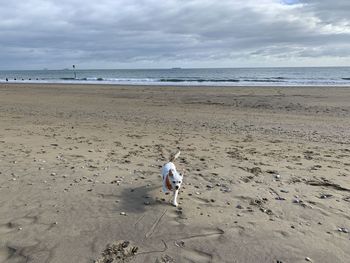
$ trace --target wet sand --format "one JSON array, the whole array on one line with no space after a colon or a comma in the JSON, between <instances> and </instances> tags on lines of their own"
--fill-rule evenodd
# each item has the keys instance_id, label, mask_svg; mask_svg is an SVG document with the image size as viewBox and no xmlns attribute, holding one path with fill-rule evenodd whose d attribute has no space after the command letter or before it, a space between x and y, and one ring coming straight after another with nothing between
<instances>
[{"instance_id":1,"label":"wet sand","mask_svg":"<svg viewBox=\"0 0 350 263\"><path fill-rule=\"evenodd\" d=\"M299 88L295 87L234 87L230 88L72 85L1 84L0 92L0 263L37 262L105 262L118 256L130 262L290 262L350 262L350 105L350 88L322 87ZM176 163L178 169L186 171L183 187L179 195L180 206L176 208L169 205L170 196L161 192L160 169L170 154L178 149L182 152ZM109 243L115 243L115 249L105 250Z\"/></svg>"}]
</instances>

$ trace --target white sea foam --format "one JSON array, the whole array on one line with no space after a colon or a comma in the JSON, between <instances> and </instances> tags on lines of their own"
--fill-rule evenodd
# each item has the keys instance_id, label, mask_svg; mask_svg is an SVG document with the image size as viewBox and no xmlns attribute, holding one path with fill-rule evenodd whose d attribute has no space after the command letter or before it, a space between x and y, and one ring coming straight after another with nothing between
<instances>
[{"instance_id":1,"label":"white sea foam","mask_svg":"<svg viewBox=\"0 0 350 263\"><path fill-rule=\"evenodd\" d=\"M27 71L0 71L0 83L50 83L81 84L105 84L134 85L165 85L188 86L330 86L350 86L350 68L257 68L235 69L176 69L124 70L76 70L76 80L72 71L68 70L49 70Z\"/></svg>"}]
</instances>

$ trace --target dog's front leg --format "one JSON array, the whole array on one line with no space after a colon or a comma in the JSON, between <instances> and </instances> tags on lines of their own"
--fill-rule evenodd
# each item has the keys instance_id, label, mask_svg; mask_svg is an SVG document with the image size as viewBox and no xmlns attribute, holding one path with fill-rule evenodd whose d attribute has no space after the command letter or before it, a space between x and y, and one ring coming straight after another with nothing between
<instances>
[{"instance_id":1,"label":"dog's front leg","mask_svg":"<svg viewBox=\"0 0 350 263\"><path fill-rule=\"evenodd\" d=\"M176 208L178 206L177 199L178 195L178 191L180 190L175 190L174 193L173 197L173 201L172 203Z\"/></svg>"}]
</instances>

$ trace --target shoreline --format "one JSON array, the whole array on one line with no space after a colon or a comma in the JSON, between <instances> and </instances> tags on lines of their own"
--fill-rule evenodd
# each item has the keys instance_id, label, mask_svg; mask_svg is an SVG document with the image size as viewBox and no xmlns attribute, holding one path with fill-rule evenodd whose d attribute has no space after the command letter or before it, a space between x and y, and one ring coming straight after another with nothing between
<instances>
[{"instance_id":1,"label":"shoreline","mask_svg":"<svg viewBox=\"0 0 350 263\"><path fill-rule=\"evenodd\" d=\"M128 240L139 249L132 262L164 262L172 260L179 262L275 262L304 262L307 257L314 262L345 263L350 256L349 246L350 215L350 153L348 147L350 143L350 90L346 87L239 87L135 86L123 85L17 84L1 83L0 88L0 223L0 261L13 262L92 262L98 259L103 262L102 252L109 243ZM161 190L160 168L167 160L169 154L179 148L182 153L176 164L179 170L186 170L183 186L179 195L179 208L172 207Z\"/></svg>"},{"instance_id":2,"label":"shoreline","mask_svg":"<svg viewBox=\"0 0 350 263\"><path fill-rule=\"evenodd\" d=\"M289 84L291 85L286 84L274 85L272 83L268 83L264 85L259 84L259 85L254 84L250 85L246 83L231 85L214 85L213 83L203 84L198 83L198 84L191 83L187 83L182 85L178 83L174 82L174 84L154 83L144 84L146 83L140 84L115 83L99 82L91 82L93 83L85 82L76 83L72 82L48 82L50 83L42 82L27 82L23 81L17 82L8 82L2 81L4 82L0 82L0 85L45 85L49 86L54 85L70 85L103 86L124 86L139 87L137 86L146 87L177 87L194 88L198 87L209 88L233 88L237 87L240 88L244 87L251 88L331 88L350 88L350 84L322 84L318 85L310 84Z\"/></svg>"}]
</instances>

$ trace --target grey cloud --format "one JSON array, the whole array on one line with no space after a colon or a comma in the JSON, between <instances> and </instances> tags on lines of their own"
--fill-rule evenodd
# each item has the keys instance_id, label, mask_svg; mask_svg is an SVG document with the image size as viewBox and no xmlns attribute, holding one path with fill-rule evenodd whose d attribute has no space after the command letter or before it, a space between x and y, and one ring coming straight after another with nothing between
<instances>
[{"instance_id":1,"label":"grey cloud","mask_svg":"<svg viewBox=\"0 0 350 263\"><path fill-rule=\"evenodd\" d=\"M350 1L346 0L339 0L335 1L327 0L306 0L304 2L307 4L304 9L311 11L325 23L332 23L345 21L349 24L350 16L349 12L350 8Z\"/></svg>"},{"instance_id":2,"label":"grey cloud","mask_svg":"<svg viewBox=\"0 0 350 263\"><path fill-rule=\"evenodd\" d=\"M225 0L218 1L212 0L122 0L114 1L110 0L90 1L47 0L7 1L0 0L1 7L0 12L0 68L64 67L73 63L86 67L136 67L147 64L147 61L171 66L175 62L183 62L187 65L197 65L205 60L209 65L220 66L231 59L234 66L236 60L244 59L253 64L267 58L284 58L287 65L289 59L308 58L321 61L325 56L330 62L332 58L349 57L350 43L350 18L346 11L350 9L349 1L341 0L336 2L323 0L319 1L307 0L288 5L278 0L266 0L262 1L244 0L235 1Z\"/></svg>"}]
</instances>

